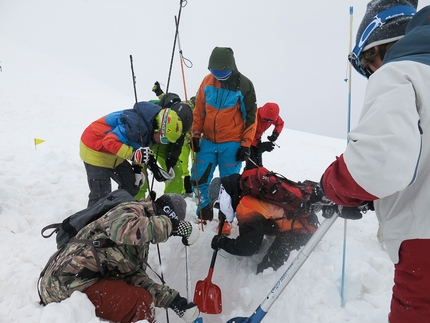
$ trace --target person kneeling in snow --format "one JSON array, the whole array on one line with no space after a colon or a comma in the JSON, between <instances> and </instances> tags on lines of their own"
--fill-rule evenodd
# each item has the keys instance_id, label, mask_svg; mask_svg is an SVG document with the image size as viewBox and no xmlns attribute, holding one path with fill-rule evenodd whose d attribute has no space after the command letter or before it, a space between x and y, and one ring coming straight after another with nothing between
<instances>
[{"instance_id":1,"label":"person kneeling in snow","mask_svg":"<svg viewBox=\"0 0 430 323\"><path fill-rule=\"evenodd\" d=\"M235 240L224 235L215 235L212 240L211 245L212 249L222 249L233 255L246 256L251 256L258 252L262 244L265 235L276 236L263 259L257 266L257 274L268 268L272 268L276 270L280 267L287 261L292 250L297 250L306 244L318 226L318 219L315 213L305 213L297 219L287 219L283 209L280 207L263 200L260 200L249 195L242 195L239 184L240 178L240 174L234 174L227 177L223 177L220 181L214 179L211 183L213 185L220 185L219 190L219 199L214 203L214 207L219 207L219 217L225 217L227 222L233 221L235 211L238 223L239 231L239 235ZM210 191L215 191L217 188L210 188Z\"/></svg>"},{"instance_id":2,"label":"person kneeling in snow","mask_svg":"<svg viewBox=\"0 0 430 323\"><path fill-rule=\"evenodd\" d=\"M178 219L185 218L186 203L180 195L168 194L160 197L154 204L148 199L132 202L121 203L96 220L85 226L63 247L50 259L44 270L39 286L39 295L44 305L54 302L60 302L70 296L75 290L86 294L95 307L96 315L102 319L117 322L134 322L146 319L151 323L156 321L154 306L173 309L176 314L187 322L192 322L199 316L199 310L195 304L180 296L179 292L166 285L157 284L146 273L149 248L150 243L156 244L167 241L171 235L181 236L183 244L190 245L197 241L199 234L198 225Z\"/></svg>"}]
</instances>

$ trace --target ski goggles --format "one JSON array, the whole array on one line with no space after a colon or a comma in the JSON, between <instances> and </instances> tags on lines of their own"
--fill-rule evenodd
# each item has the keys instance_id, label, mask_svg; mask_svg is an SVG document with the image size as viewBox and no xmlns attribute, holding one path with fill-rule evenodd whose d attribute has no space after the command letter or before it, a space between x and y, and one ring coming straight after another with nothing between
<instances>
[{"instance_id":1,"label":"ski goggles","mask_svg":"<svg viewBox=\"0 0 430 323\"><path fill-rule=\"evenodd\" d=\"M162 118L161 121L161 126L159 131L160 135L160 143L163 144L167 144L171 143L169 139L167 138L166 133L168 132L166 132L168 121L168 115L171 109L169 108L165 108L163 112Z\"/></svg>"},{"instance_id":2,"label":"ski goggles","mask_svg":"<svg viewBox=\"0 0 430 323\"><path fill-rule=\"evenodd\" d=\"M378 28L385 24L389 20L403 16L412 16L416 14L416 10L410 6L395 6L379 13L373 18L364 31L361 36L359 40L355 46L352 52L348 55L348 59L356 71L367 78L374 72L367 66L362 66L359 57L363 50L367 41L373 32Z\"/></svg>"},{"instance_id":3,"label":"ski goggles","mask_svg":"<svg viewBox=\"0 0 430 323\"><path fill-rule=\"evenodd\" d=\"M232 73L232 70L217 70L209 69L209 70L214 77L219 81L224 81L228 79Z\"/></svg>"}]
</instances>

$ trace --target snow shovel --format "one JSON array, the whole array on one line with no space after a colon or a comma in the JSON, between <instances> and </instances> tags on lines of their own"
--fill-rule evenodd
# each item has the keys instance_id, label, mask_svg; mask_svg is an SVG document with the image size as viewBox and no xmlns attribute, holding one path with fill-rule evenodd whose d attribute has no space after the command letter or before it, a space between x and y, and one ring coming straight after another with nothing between
<instances>
[{"instance_id":1,"label":"snow shovel","mask_svg":"<svg viewBox=\"0 0 430 323\"><path fill-rule=\"evenodd\" d=\"M214 250L207 278L196 283L196 287L194 297L194 303L196 303L200 311L204 313L211 314L218 314L222 312L222 298L221 289L216 285L211 282L212 277L216 258L219 249ZM226 218L222 218L219 225L218 235L221 235L223 226Z\"/></svg>"},{"instance_id":2,"label":"snow shovel","mask_svg":"<svg viewBox=\"0 0 430 323\"><path fill-rule=\"evenodd\" d=\"M299 253L274 286L264 300L250 317L236 317L231 319L226 323L257 323L261 322L274 302L276 301L281 293L301 267L307 259L310 254L338 217L338 213L334 213L332 217L324 220L312 236L308 242Z\"/></svg>"}]
</instances>

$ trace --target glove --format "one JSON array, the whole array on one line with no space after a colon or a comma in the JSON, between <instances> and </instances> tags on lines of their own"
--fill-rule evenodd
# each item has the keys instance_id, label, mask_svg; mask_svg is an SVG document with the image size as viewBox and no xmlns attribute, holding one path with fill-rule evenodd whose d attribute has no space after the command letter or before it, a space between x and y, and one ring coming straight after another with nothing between
<instances>
[{"instance_id":1,"label":"glove","mask_svg":"<svg viewBox=\"0 0 430 323\"><path fill-rule=\"evenodd\" d=\"M249 158L250 154L250 147L240 146L237 151L236 156L236 161L245 161Z\"/></svg>"},{"instance_id":2,"label":"glove","mask_svg":"<svg viewBox=\"0 0 430 323\"><path fill-rule=\"evenodd\" d=\"M173 300L169 306L176 314L186 322L189 323L193 322L197 319L200 314L200 312L197 306L194 302L188 302L186 298L182 297L178 294Z\"/></svg>"},{"instance_id":3,"label":"glove","mask_svg":"<svg viewBox=\"0 0 430 323\"><path fill-rule=\"evenodd\" d=\"M181 221L171 218L172 226L172 236L181 236L182 238L182 243L187 246L194 244L198 239L199 235L199 230L198 225L189 221L185 221L181 220Z\"/></svg>"},{"instance_id":4,"label":"glove","mask_svg":"<svg viewBox=\"0 0 430 323\"><path fill-rule=\"evenodd\" d=\"M272 141L269 141L265 142L259 142L257 146L262 152L266 152L264 151L270 152L274 150L275 145Z\"/></svg>"},{"instance_id":5,"label":"glove","mask_svg":"<svg viewBox=\"0 0 430 323\"><path fill-rule=\"evenodd\" d=\"M173 169L177 163L178 162L178 158L170 157L169 156L166 160L166 169L168 170L172 168Z\"/></svg>"},{"instance_id":6,"label":"glove","mask_svg":"<svg viewBox=\"0 0 430 323\"><path fill-rule=\"evenodd\" d=\"M157 80L154 84L153 88L152 86L152 91L157 95L155 96L159 97L163 94L164 94L163 90L162 90L160 85L158 81Z\"/></svg>"},{"instance_id":7,"label":"glove","mask_svg":"<svg viewBox=\"0 0 430 323\"><path fill-rule=\"evenodd\" d=\"M308 185L312 188L312 192L309 198L309 202L312 204L316 204L323 205L331 206L335 205L334 202L333 202L326 197L324 192L320 184L321 183L314 182L309 180L305 180L303 183Z\"/></svg>"},{"instance_id":8,"label":"glove","mask_svg":"<svg viewBox=\"0 0 430 323\"><path fill-rule=\"evenodd\" d=\"M200 147L200 139L195 137L193 139L192 137L192 141L194 152L196 153L200 152L201 148Z\"/></svg>"},{"instance_id":9,"label":"glove","mask_svg":"<svg viewBox=\"0 0 430 323\"><path fill-rule=\"evenodd\" d=\"M225 245L226 242L229 238L224 235L215 235L212 240L211 243L211 248L215 250L222 249Z\"/></svg>"},{"instance_id":10,"label":"glove","mask_svg":"<svg viewBox=\"0 0 430 323\"><path fill-rule=\"evenodd\" d=\"M142 172L142 167L138 165L132 165L133 172L135 173L135 186L140 188L144 185L146 181L146 177Z\"/></svg>"},{"instance_id":11,"label":"glove","mask_svg":"<svg viewBox=\"0 0 430 323\"><path fill-rule=\"evenodd\" d=\"M153 154L153 151L149 148L151 147L141 147L139 148L133 152L131 159L132 161L137 163L140 164L144 163L147 164L150 158Z\"/></svg>"},{"instance_id":12,"label":"glove","mask_svg":"<svg viewBox=\"0 0 430 323\"><path fill-rule=\"evenodd\" d=\"M148 169L153 173L155 179L159 182L169 182L173 180L175 176L175 174L173 168L170 169L169 172L166 171L159 166L153 156L150 156L149 161L148 159L147 165Z\"/></svg>"},{"instance_id":13,"label":"glove","mask_svg":"<svg viewBox=\"0 0 430 323\"><path fill-rule=\"evenodd\" d=\"M326 205L322 206L322 216L325 218L331 218L334 214L335 213L339 213L338 206L336 205Z\"/></svg>"},{"instance_id":14,"label":"glove","mask_svg":"<svg viewBox=\"0 0 430 323\"><path fill-rule=\"evenodd\" d=\"M365 213L369 210L371 211L375 211L374 204L374 202L372 201L367 201L365 202L361 205L358 207L361 212Z\"/></svg>"},{"instance_id":15,"label":"glove","mask_svg":"<svg viewBox=\"0 0 430 323\"><path fill-rule=\"evenodd\" d=\"M272 135L268 136L267 139L272 142L276 141L279 135L277 132L277 131L274 130L272 133Z\"/></svg>"}]
</instances>

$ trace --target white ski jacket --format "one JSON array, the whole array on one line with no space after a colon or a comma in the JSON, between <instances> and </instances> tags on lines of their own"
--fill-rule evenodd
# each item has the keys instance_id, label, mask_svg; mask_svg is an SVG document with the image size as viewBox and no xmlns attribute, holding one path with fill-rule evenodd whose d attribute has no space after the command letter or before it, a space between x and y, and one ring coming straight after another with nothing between
<instances>
[{"instance_id":1,"label":"white ski jacket","mask_svg":"<svg viewBox=\"0 0 430 323\"><path fill-rule=\"evenodd\" d=\"M384 232L384 240L390 257L395 264L399 261L398 252L402 241L416 238L430 239L430 17L430 5L416 14L409 24L404 37L400 40L387 52L383 65L369 78L363 108L358 126L348 134L349 142L343 155L343 159L347 169L353 180L368 193L378 198L374 201L375 210ZM330 184L335 188L336 183L331 180Z\"/></svg>"}]
</instances>

